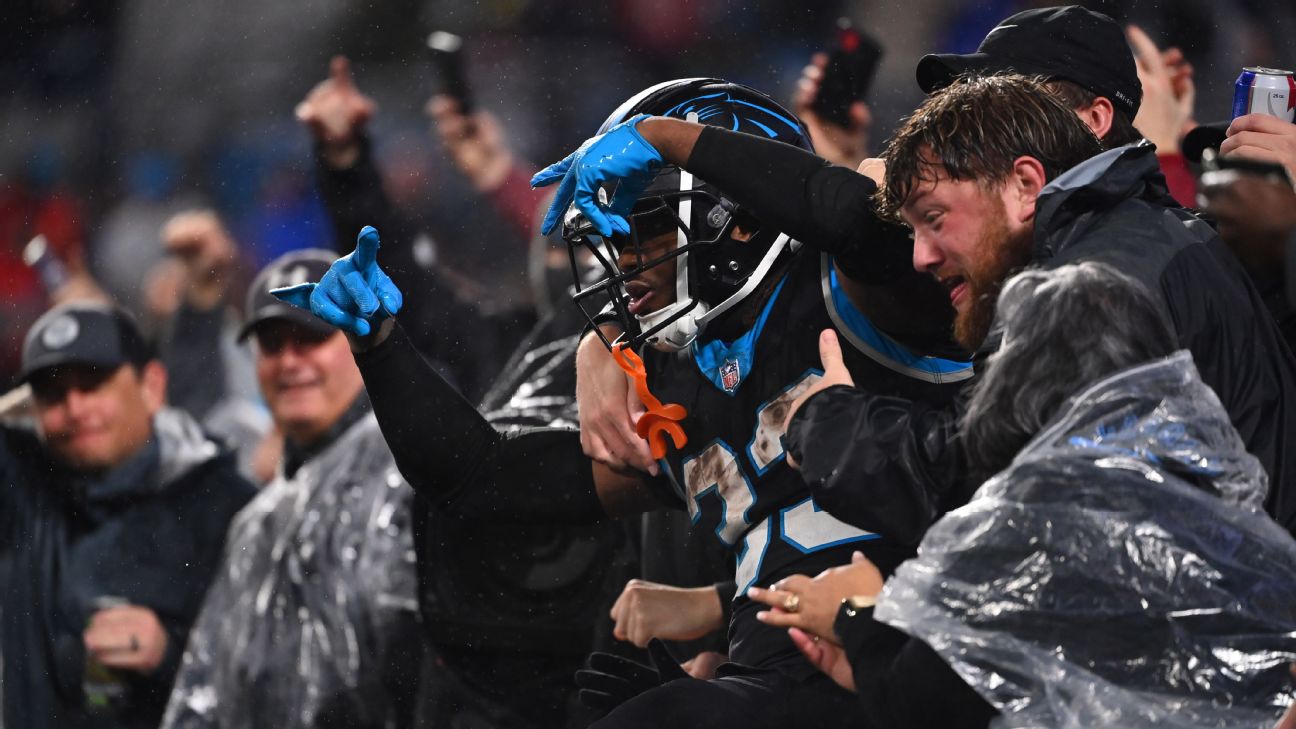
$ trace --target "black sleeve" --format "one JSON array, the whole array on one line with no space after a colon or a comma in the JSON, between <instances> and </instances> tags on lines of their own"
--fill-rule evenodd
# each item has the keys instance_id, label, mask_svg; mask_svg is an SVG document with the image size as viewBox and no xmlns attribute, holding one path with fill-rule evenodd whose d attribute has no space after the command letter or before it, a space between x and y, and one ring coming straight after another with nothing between
<instances>
[{"instance_id":1,"label":"black sleeve","mask_svg":"<svg viewBox=\"0 0 1296 729\"><path fill-rule=\"evenodd\" d=\"M906 545L916 545L938 516L966 502L970 495L957 429L957 410L898 398L875 395L854 387L834 386L814 395L802 405L789 424L785 440L788 451L801 466L802 479L810 486L816 502L838 519Z\"/></svg>"},{"instance_id":2,"label":"black sleeve","mask_svg":"<svg viewBox=\"0 0 1296 729\"><path fill-rule=\"evenodd\" d=\"M592 462L583 454L577 430L534 429L506 435L497 432L464 397L448 384L412 345L398 324L384 343L356 356L374 412L400 471L421 498L456 516L529 524L590 524L605 516L594 486Z\"/></svg>"},{"instance_id":3,"label":"black sleeve","mask_svg":"<svg viewBox=\"0 0 1296 729\"><path fill-rule=\"evenodd\" d=\"M814 248L832 254L844 274L861 283L888 283L912 268L912 242L907 229L878 217L873 201L876 185L867 177L845 167L835 166L797 147L748 134L707 126L701 133L687 162L687 170L718 188L762 222Z\"/></svg>"},{"instance_id":4,"label":"black sleeve","mask_svg":"<svg viewBox=\"0 0 1296 729\"><path fill-rule=\"evenodd\" d=\"M875 621L872 617L872 608L861 610L847 619L848 608L844 605L834 625L834 630L843 643L861 701L875 726L944 729L983 729L997 714L994 708L961 679L947 663L924 642Z\"/></svg>"},{"instance_id":5,"label":"black sleeve","mask_svg":"<svg viewBox=\"0 0 1296 729\"><path fill-rule=\"evenodd\" d=\"M221 304L207 310L197 309L187 302L182 302L168 324L161 348L161 357L167 371L167 399L170 404L184 410L200 421L226 396L226 365L221 349L222 328L225 320L225 306Z\"/></svg>"}]
</instances>

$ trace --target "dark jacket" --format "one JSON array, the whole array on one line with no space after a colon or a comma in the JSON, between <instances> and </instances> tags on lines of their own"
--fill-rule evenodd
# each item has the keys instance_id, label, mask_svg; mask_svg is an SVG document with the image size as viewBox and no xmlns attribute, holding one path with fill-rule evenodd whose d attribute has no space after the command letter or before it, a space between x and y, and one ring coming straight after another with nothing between
<instances>
[{"instance_id":1,"label":"dark jacket","mask_svg":"<svg viewBox=\"0 0 1296 729\"><path fill-rule=\"evenodd\" d=\"M1296 454L1287 446L1296 441L1296 364L1254 286L1212 229L1169 197L1152 147L1146 145L1113 149L1084 162L1051 182L1039 196L1034 235L1034 264L1049 268L1082 261L1102 261L1141 281L1157 296L1174 328L1180 346L1191 351L1204 379L1218 394L1249 451L1255 454L1271 477L1266 510L1289 531L1296 529ZM810 399L791 422L787 436L791 452L798 458L819 504L843 520L914 544L939 514L962 503L977 484L967 484L956 434L957 411L873 396L855 388L832 388ZM993 330L980 356L996 349L998 339Z\"/></svg>"},{"instance_id":2,"label":"dark jacket","mask_svg":"<svg viewBox=\"0 0 1296 729\"><path fill-rule=\"evenodd\" d=\"M141 452L94 481L61 468L50 460L35 433L15 428L0 428L0 548L9 574L3 597L4 725L7 729L158 726L186 637L218 565L229 520L254 495L254 487L237 473L233 456L204 435L192 418L176 410L164 409L154 419L154 437ZM114 716L87 715L82 685L85 668L83 633L99 598L112 597L153 609L169 634L164 662L150 675L122 672L128 687L127 705Z\"/></svg>"}]
</instances>

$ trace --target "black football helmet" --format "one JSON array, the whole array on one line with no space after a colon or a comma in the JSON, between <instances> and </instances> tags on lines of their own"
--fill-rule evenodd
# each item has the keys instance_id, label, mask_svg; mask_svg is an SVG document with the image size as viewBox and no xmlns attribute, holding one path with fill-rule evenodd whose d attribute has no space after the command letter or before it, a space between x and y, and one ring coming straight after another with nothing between
<instances>
[{"instance_id":1,"label":"black football helmet","mask_svg":"<svg viewBox=\"0 0 1296 729\"><path fill-rule=\"evenodd\" d=\"M675 166L665 166L642 193L629 217L631 235L603 238L574 205L568 208L563 221L563 236L569 245L577 286L573 298L592 323L615 316L621 323L630 346L637 350L646 345L666 351L686 349L711 322L750 295L796 243L783 234L760 225L757 218L727 197L725 193ZM600 126L599 134L638 114L679 118L774 139L814 152L801 120L766 95L745 85L712 78L671 80L651 87L628 99ZM624 284L648 269L676 259L676 301L650 314L634 315L629 312ZM673 249L651 260L644 260L639 243L672 231L678 235ZM590 252L607 275L601 281L583 285L577 260L587 260ZM635 264L623 270L617 263L618 255L628 246L634 246ZM755 235L745 242L735 241L730 235L736 223ZM608 190L599 190L600 201L606 203Z\"/></svg>"}]
</instances>

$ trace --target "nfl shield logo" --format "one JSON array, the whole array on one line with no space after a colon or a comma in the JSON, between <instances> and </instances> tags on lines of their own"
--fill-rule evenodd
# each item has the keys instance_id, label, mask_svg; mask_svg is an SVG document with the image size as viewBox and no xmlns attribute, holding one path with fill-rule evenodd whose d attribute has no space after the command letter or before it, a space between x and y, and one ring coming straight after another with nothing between
<instances>
[{"instance_id":1,"label":"nfl shield logo","mask_svg":"<svg viewBox=\"0 0 1296 729\"><path fill-rule=\"evenodd\" d=\"M740 383L741 378L738 360L730 359L726 359L720 368L721 382L725 391L732 393Z\"/></svg>"}]
</instances>

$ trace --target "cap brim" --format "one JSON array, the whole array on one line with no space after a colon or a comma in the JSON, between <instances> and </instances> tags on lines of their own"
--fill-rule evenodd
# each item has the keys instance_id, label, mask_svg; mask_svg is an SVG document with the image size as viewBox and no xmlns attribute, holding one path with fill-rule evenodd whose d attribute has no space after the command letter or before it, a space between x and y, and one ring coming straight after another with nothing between
<instances>
[{"instance_id":1,"label":"cap brim","mask_svg":"<svg viewBox=\"0 0 1296 729\"><path fill-rule=\"evenodd\" d=\"M330 333L337 330L302 308L285 303L265 305L257 310L254 315L247 320L239 330L237 336L238 341L244 341L251 335L257 326L269 320L282 319L321 333Z\"/></svg>"},{"instance_id":2,"label":"cap brim","mask_svg":"<svg viewBox=\"0 0 1296 729\"><path fill-rule=\"evenodd\" d=\"M16 382L20 384L29 382L32 377L41 371L55 367L69 365L78 365L95 367L114 370L127 363L127 359L119 357L115 358L94 358L63 351L56 351L46 353L34 359L19 374Z\"/></svg>"},{"instance_id":3,"label":"cap brim","mask_svg":"<svg viewBox=\"0 0 1296 729\"><path fill-rule=\"evenodd\" d=\"M989 57L981 52L970 54L929 54L921 58L917 66L916 73L918 84L925 93L931 93L947 86L956 78L962 75L983 70L989 64Z\"/></svg>"}]
</instances>

